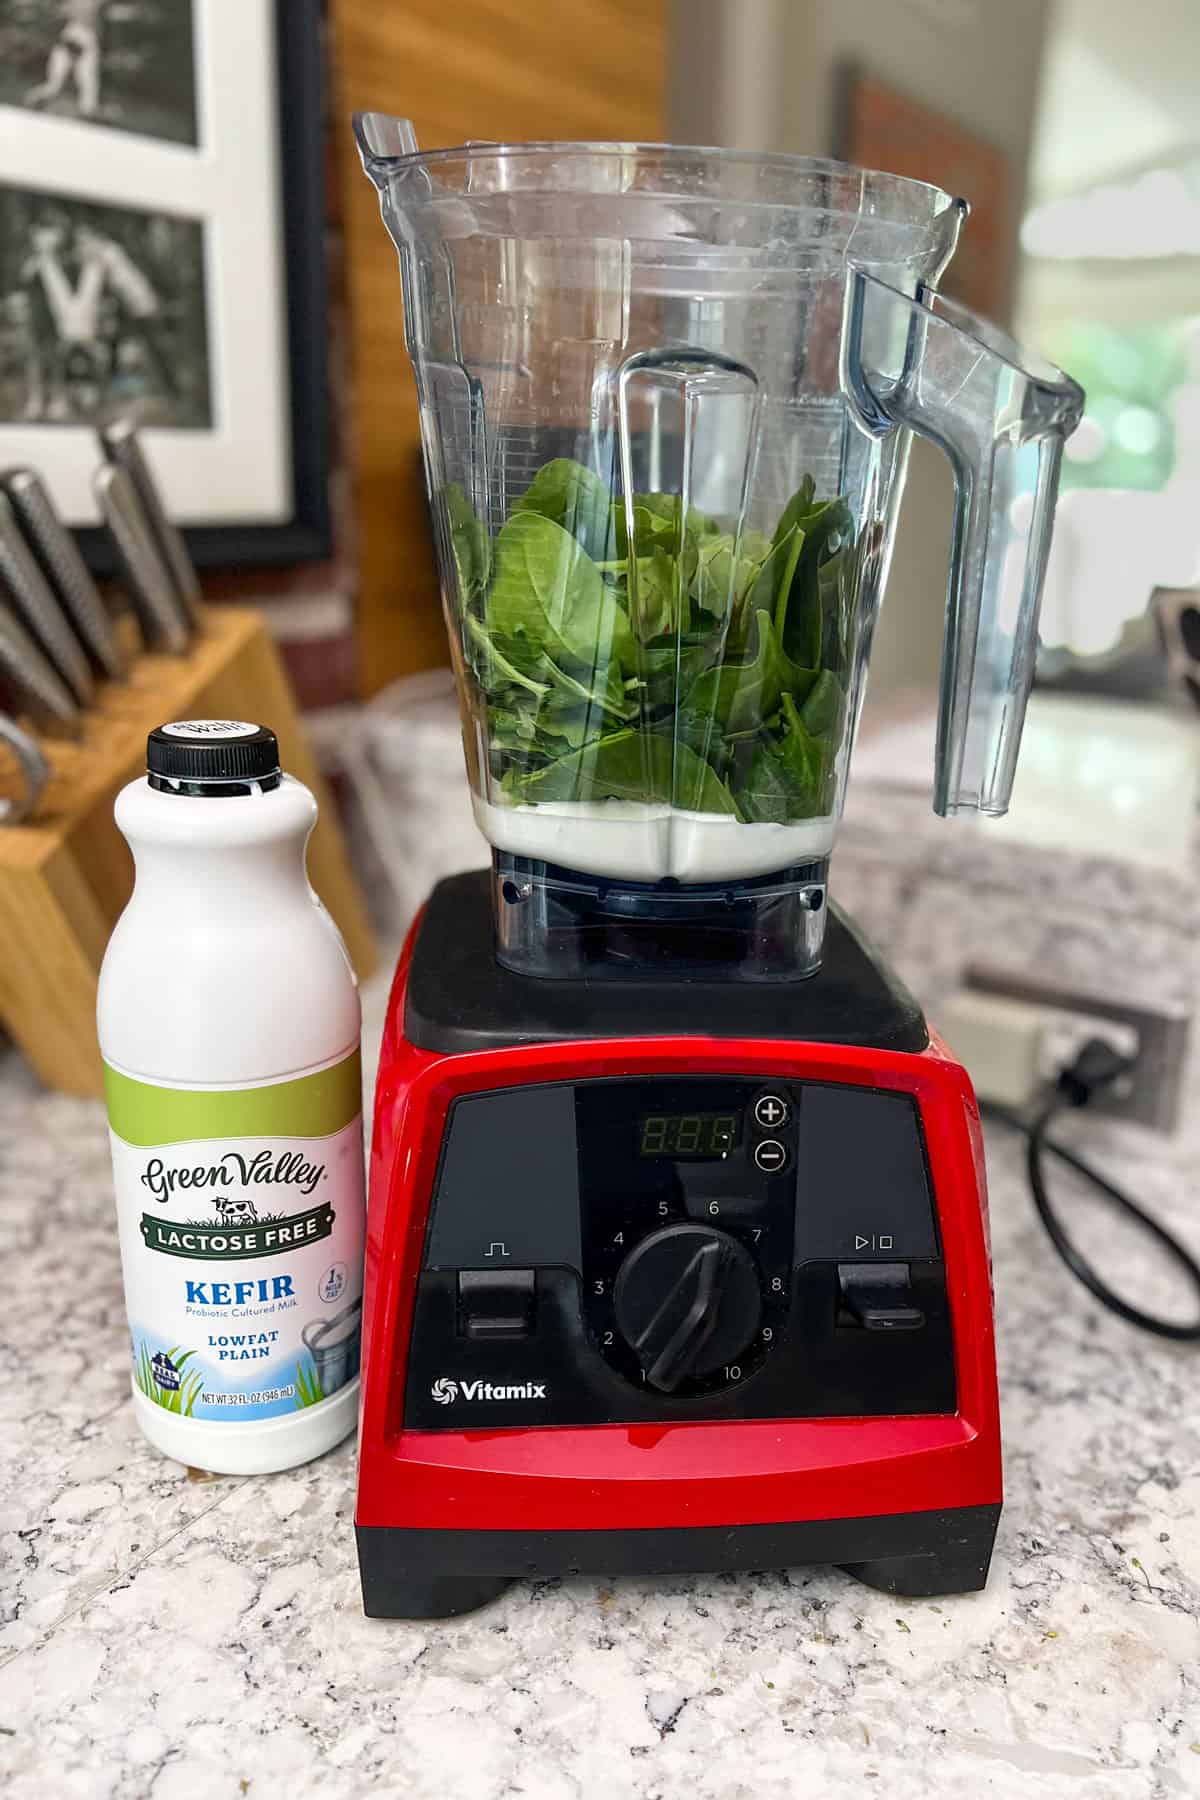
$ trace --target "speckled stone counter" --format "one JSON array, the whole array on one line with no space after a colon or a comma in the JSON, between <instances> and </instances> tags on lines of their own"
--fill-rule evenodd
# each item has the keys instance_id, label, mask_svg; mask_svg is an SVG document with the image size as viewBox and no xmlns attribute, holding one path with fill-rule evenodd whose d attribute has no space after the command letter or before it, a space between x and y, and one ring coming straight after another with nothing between
<instances>
[{"instance_id":1,"label":"speckled stone counter","mask_svg":"<svg viewBox=\"0 0 1200 1800\"><path fill-rule=\"evenodd\" d=\"M1117 1800L1200 1794L1200 1350L1146 1339L1097 1309L1053 1259L1026 1195L1019 1146L999 1130L988 1141L1008 1497L988 1592L956 1601L895 1601L824 1569L735 1577L519 1583L491 1608L459 1622L423 1626L367 1621L360 1612L352 1531L355 1459L350 1445L293 1474L198 1481L145 1446L134 1427L105 1131L98 1106L42 1094L12 1054L0 1061L0 1444L0 1785L10 1800L263 1800L368 1795L480 1800L639 1796L639 1800L773 1800L792 1795ZM1199 1122L1173 1142L1087 1121L1089 1149L1194 1241L1200 1240ZM930 871L947 906L941 922L894 932L903 970L922 993L945 985L948 933L967 955L971 933L951 919L954 873ZM1081 1205L1072 1220L1147 1297L1170 1293L1148 1250L1100 1210ZM880 871L847 848L840 891L882 929L899 920ZM1179 987L1175 953L1166 937L1157 946L1162 984ZM384 994L378 982L369 995L371 1055Z\"/></svg>"}]
</instances>

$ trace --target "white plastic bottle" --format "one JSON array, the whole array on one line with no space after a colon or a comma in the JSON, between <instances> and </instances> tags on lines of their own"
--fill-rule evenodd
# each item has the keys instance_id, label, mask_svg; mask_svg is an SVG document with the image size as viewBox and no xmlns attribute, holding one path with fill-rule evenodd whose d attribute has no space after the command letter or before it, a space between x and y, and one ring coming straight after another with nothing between
<instances>
[{"instance_id":1,"label":"white plastic bottle","mask_svg":"<svg viewBox=\"0 0 1200 1800\"><path fill-rule=\"evenodd\" d=\"M274 733L245 721L197 720L164 725L149 735L146 775L119 794L115 817L134 854L137 882L105 954L99 984L98 1029L105 1070L136 1412L143 1434L162 1452L192 1466L236 1475L294 1467L331 1447L354 1428L357 1408L365 1205L361 1109L360 1004L356 981L340 934L308 884L304 851L318 812L310 790L281 772Z\"/></svg>"}]
</instances>

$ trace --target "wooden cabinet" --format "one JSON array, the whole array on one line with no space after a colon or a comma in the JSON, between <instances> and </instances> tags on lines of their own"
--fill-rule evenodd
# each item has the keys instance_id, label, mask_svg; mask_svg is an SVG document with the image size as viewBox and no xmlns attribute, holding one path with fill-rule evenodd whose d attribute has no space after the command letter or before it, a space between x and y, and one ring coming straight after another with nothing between
<instances>
[{"instance_id":1,"label":"wooden cabinet","mask_svg":"<svg viewBox=\"0 0 1200 1800\"><path fill-rule=\"evenodd\" d=\"M456 145L470 138L502 140L583 138L658 141L664 137L667 0L330 0L335 105L347 123L337 141L344 224L352 383L351 457L358 536L359 588L357 625L362 693L369 695L397 675L442 663L447 655L427 520L414 389L404 342L396 255L379 218L377 195L360 170L348 126L351 110L382 110L410 117L422 148Z\"/></svg>"}]
</instances>

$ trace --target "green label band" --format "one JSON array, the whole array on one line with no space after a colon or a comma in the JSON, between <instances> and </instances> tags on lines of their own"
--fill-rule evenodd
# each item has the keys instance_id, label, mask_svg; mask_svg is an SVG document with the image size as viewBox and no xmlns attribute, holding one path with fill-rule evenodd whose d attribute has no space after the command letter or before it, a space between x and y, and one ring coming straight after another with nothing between
<instances>
[{"instance_id":1,"label":"green label band","mask_svg":"<svg viewBox=\"0 0 1200 1800\"><path fill-rule=\"evenodd\" d=\"M140 1082L105 1065L104 1076L109 1122L114 1133L129 1144L144 1147L223 1138L283 1137L326 1137L340 1131L359 1115L362 1103L360 1053L357 1049L335 1066L297 1079L252 1089L204 1090L168 1088Z\"/></svg>"},{"instance_id":2,"label":"green label band","mask_svg":"<svg viewBox=\"0 0 1200 1800\"><path fill-rule=\"evenodd\" d=\"M184 1224L146 1213L141 1216L141 1232L147 1248L169 1255L200 1260L243 1260L278 1254L318 1241L331 1235L335 1217L333 1207L324 1204L301 1213L233 1228L216 1225Z\"/></svg>"}]
</instances>

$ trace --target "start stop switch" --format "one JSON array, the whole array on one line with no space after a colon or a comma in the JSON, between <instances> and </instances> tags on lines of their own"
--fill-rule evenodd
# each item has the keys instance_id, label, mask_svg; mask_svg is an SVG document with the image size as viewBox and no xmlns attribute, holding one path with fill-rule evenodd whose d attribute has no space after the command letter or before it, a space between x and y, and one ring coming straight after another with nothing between
<instances>
[{"instance_id":1,"label":"start stop switch","mask_svg":"<svg viewBox=\"0 0 1200 1800\"><path fill-rule=\"evenodd\" d=\"M923 1311L913 1303L909 1265L901 1263L844 1263L837 1265L842 1304L856 1324L869 1331L910 1331L920 1329L926 1323Z\"/></svg>"}]
</instances>

